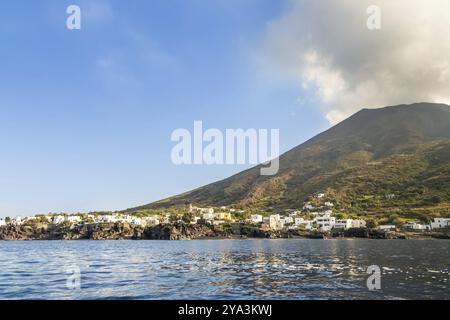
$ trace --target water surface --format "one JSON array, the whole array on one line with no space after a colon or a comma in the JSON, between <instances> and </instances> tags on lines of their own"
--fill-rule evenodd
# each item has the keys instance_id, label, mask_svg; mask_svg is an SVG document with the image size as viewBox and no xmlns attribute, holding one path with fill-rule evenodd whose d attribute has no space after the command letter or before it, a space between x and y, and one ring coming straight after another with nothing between
<instances>
[{"instance_id":1,"label":"water surface","mask_svg":"<svg viewBox=\"0 0 450 320\"><path fill-rule=\"evenodd\" d=\"M0 242L0 299L450 299L450 242L444 240L235 240L201 240L197 241L62 241ZM378 265L382 271L380 291L369 291L366 284L368 276L366 270L369 265ZM79 289L76 273L80 270Z\"/></svg>"}]
</instances>

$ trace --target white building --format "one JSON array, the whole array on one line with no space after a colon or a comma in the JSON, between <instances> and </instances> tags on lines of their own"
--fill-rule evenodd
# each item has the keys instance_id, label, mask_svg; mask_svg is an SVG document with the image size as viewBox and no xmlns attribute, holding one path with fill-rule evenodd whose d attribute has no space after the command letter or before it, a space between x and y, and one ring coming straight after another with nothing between
<instances>
[{"instance_id":1,"label":"white building","mask_svg":"<svg viewBox=\"0 0 450 320\"><path fill-rule=\"evenodd\" d=\"M62 224L65 220L65 216L53 216L52 221L52 223L58 225L58 224Z\"/></svg>"},{"instance_id":2,"label":"white building","mask_svg":"<svg viewBox=\"0 0 450 320\"><path fill-rule=\"evenodd\" d=\"M262 223L263 221L263 216L258 214L251 215L251 219L250 217L251 223Z\"/></svg>"},{"instance_id":3,"label":"white building","mask_svg":"<svg viewBox=\"0 0 450 320\"><path fill-rule=\"evenodd\" d=\"M5 219L0 219L0 226L6 226L6 222Z\"/></svg>"},{"instance_id":4,"label":"white building","mask_svg":"<svg viewBox=\"0 0 450 320\"><path fill-rule=\"evenodd\" d=\"M306 230L311 230L313 226L313 221L305 220L302 218L296 218L295 221L295 225L298 226L304 225Z\"/></svg>"},{"instance_id":5,"label":"white building","mask_svg":"<svg viewBox=\"0 0 450 320\"><path fill-rule=\"evenodd\" d=\"M274 215L270 215L269 218L269 227L272 229L283 229L279 227L282 225L284 226L284 222L281 222L280 215L278 214Z\"/></svg>"},{"instance_id":6,"label":"white building","mask_svg":"<svg viewBox=\"0 0 450 320\"><path fill-rule=\"evenodd\" d=\"M330 202L326 202L323 204L327 207L334 207L334 204Z\"/></svg>"},{"instance_id":7,"label":"white building","mask_svg":"<svg viewBox=\"0 0 450 320\"><path fill-rule=\"evenodd\" d=\"M381 225L379 226L375 229L380 230L386 230L384 231L391 230L395 230L396 228L396 226L394 225Z\"/></svg>"},{"instance_id":8,"label":"white building","mask_svg":"<svg viewBox=\"0 0 450 320\"><path fill-rule=\"evenodd\" d=\"M352 224L351 228L366 228L366 221L364 220L352 220Z\"/></svg>"},{"instance_id":9,"label":"white building","mask_svg":"<svg viewBox=\"0 0 450 320\"><path fill-rule=\"evenodd\" d=\"M80 220L82 220L80 216L69 216L65 219L68 221L72 223L77 223L82 221Z\"/></svg>"},{"instance_id":10,"label":"white building","mask_svg":"<svg viewBox=\"0 0 450 320\"><path fill-rule=\"evenodd\" d=\"M332 215L332 211L330 210L325 210L327 211L323 211L315 214L314 216L318 218L330 218Z\"/></svg>"},{"instance_id":11,"label":"white building","mask_svg":"<svg viewBox=\"0 0 450 320\"><path fill-rule=\"evenodd\" d=\"M329 231L334 227L336 220L334 217L324 216L319 217L315 218L315 221L319 227L319 230L324 231Z\"/></svg>"},{"instance_id":12,"label":"white building","mask_svg":"<svg viewBox=\"0 0 450 320\"><path fill-rule=\"evenodd\" d=\"M312 204L308 202L309 203L307 203L303 206L303 210L314 210L315 208Z\"/></svg>"},{"instance_id":13,"label":"white building","mask_svg":"<svg viewBox=\"0 0 450 320\"><path fill-rule=\"evenodd\" d=\"M387 196L386 194L386 199L389 200L391 200L395 198L395 194L388 194Z\"/></svg>"},{"instance_id":14,"label":"white building","mask_svg":"<svg viewBox=\"0 0 450 320\"><path fill-rule=\"evenodd\" d=\"M209 212L208 213L204 213L203 215L203 219L206 220L213 220L215 218L215 214L212 212L213 213Z\"/></svg>"},{"instance_id":15,"label":"white building","mask_svg":"<svg viewBox=\"0 0 450 320\"><path fill-rule=\"evenodd\" d=\"M334 227L336 229L342 229L346 230L352 228L353 219L339 219L337 220L336 221Z\"/></svg>"},{"instance_id":16,"label":"white building","mask_svg":"<svg viewBox=\"0 0 450 320\"><path fill-rule=\"evenodd\" d=\"M292 217L285 217L284 219L284 223L287 224L293 224L294 222L294 218Z\"/></svg>"},{"instance_id":17,"label":"white building","mask_svg":"<svg viewBox=\"0 0 450 320\"><path fill-rule=\"evenodd\" d=\"M11 224L17 225L21 225L23 221L22 217L21 216L17 216L16 218L11 219Z\"/></svg>"},{"instance_id":18,"label":"white building","mask_svg":"<svg viewBox=\"0 0 450 320\"><path fill-rule=\"evenodd\" d=\"M317 193L317 198L320 199L324 198L325 196L325 194L323 193L319 193L318 195Z\"/></svg>"},{"instance_id":19,"label":"white building","mask_svg":"<svg viewBox=\"0 0 450 320\"><path fill-rule=\"evenodd\" d=\"M285 223L284 219L281 219L277 221L274 229L276 230L280 230L284 228L285 227Z\"/></svg>"},{"instance_id":20,"label":"white building","mask_svg":"<svg viewBox=\"0 0 450 320\"><path fill-rule=\"evenodd\" d=\"M215 210L214 212L214 208L203 208L201 209L202 213L205 213L214 214Z\"/></svg>"},{"instance_id":21,"label":"white building","mask_svg":"<svg viewBox=\"0 0 450 320\"><path fill-rule=\"evenodd\" d=\"M298 216L298 215L302 213L299 211L294 211L290 213L289 216L294 218Z\"/></svg>"},{"instance_id":22,"label":"white building","mask_svg":"<svg viewBox=\"0 0 450 320\"><path fill-rule=\"evenodd\" d=\"M409 222L404 225L404 228L412 230L423 231L429 229L429 226L425 225L415 222Z\"/></svg>"},{"instance_id":23,"label":"white building","mask_svg":"<svg viewBox=\"0 0 450 320\"><path fill-rule=\"evenodd\" d=\"M435 218L430 224L431 229L441 229L443 228L450 227L450 219L448 218Z\"/></svg>"},{"instance_id":24,"label":"white building","mask_svg":"<svg viewBox=\"0 0 450 320\"><path fill-rule=\"evenodd\" d=\"M132 225L140 225L145 224L143 220L142 219L137 217L133 217L129 223Z\"/></svg>"},{"instance_id":25,"label":"white building","mask_svg":"<svg viewBox=\"0 0 450 320\"><path fill-rule=\"evenodd\" d=\"M98 223L113 223L117 222L117 218L115 216L109 215L104 215L96 217L95 222Z\"/></svg>"}]
</instances>

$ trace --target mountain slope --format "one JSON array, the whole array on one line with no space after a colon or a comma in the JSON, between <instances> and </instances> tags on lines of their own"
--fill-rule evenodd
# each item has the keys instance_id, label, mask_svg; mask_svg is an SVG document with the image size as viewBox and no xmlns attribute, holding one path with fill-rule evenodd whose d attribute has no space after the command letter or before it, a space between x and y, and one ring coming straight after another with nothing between
<instances>
[{"instance_id":1,"label":"mountain slope","mask_svg":"<svg viewBox=\"0 0 450 320\"><path fill-rule=\"evenodd\" d=\"M316 192L325 192L328 199L333 200L339 209L360 213L366 211L380 212L397 210L416 210L421 208L426 212L431 209L448 213L450 201L450 106L439 104L420 103L377 109L363 109L346 120L282 155L280 159L280 170L276 176L260 176L259 167L253 168L226 179L183 194L131 210L138 210L186 204L207 205L212 206L233 205L245 208L298 208Z\"/></svg>"}]
</instances>

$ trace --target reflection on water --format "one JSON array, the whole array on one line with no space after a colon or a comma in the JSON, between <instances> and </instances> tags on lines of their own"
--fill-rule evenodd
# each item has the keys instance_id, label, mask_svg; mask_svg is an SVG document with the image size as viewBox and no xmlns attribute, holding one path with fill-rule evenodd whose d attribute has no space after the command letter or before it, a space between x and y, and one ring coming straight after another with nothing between
<instances>
[{"instance_id":1,"label":"reflection on water","mask_svg":"<svg viewBox=\"0 0 450 320\"><path fill-rule=\"evenodd\" d=\"M10 242L0 242L0 299L256 299L450 299L450 242L434 240L425 241L407 240L380 241L372 240L242 240L212 240L208 241L146 241ZM368 275L365 270L372 264L382 267L382 291L372 292L367 289L366 282ZM71 290L67 287L67 269L74 266L81 270L81 289Z\"/></svg>"}]
</instances>

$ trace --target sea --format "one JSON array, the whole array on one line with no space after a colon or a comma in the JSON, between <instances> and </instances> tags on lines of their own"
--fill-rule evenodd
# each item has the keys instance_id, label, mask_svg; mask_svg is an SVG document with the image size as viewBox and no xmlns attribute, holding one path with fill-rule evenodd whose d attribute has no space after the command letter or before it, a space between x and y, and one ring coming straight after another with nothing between
<instances>
[{"instance_id":1,"label":"sea","mask_svg":"<svg viewBox=\"0 0 450 320\"><path fill-rule=\"evenodd\" d=\"M136 299L140 300L205 299L233 300L244 299L257 300L276 299L304 300L419 299L450 299L450 240L374 240L366 239L304 240L290 239L286 240L216 240L160 241L0 241L0 300L40 299L51 300Z\"/></svg>"}]
</instances>

